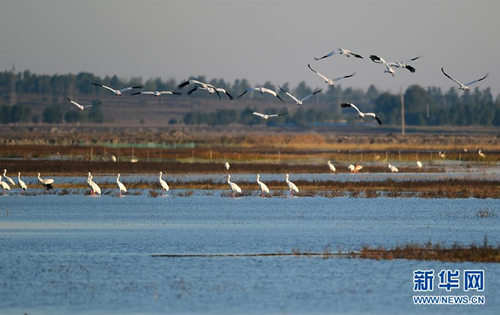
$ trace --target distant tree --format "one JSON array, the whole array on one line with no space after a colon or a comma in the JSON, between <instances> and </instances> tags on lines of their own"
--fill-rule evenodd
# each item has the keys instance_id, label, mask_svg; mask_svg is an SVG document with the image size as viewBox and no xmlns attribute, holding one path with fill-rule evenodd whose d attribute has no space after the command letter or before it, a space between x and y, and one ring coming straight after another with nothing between
<instances>
[{"instance_id":1,"label":"distant tree","mask_svg":"<svg viewBox=\"0 0 500 315\"><path fill-rule=\"evenodd\" d=\"M176 119L175 118L171 118L173 119L170 119L168 123L170 124L168 125L174 125L178 123Z\"/></svg>"},{"instance_id":2,"label":"distant tree","mask_svg":"<svg viewBox=\"0 0 500 315\"><path fill-rule=\"evenodd\" d=\"M91 107L91 110L89 111L88 118L89 122L98 123L102 123L105 121L104 116L102 112L99 107Z\"/></svg>"},{"instance_id":3,"label":"distant tree","mask_svg":"<svg viewBox=\"0 0 500 315\"><path fill-rule=\"evenodd\" d=\"M43 112L42 114L44 123L54 124L55 123L62 123L63 117L62 110L61 106L57 105L51 105L53 106L48 106Z\"/></svg>"},{"instance_id":4,"label":"distant tree","mask_svg":"<svg viewBox=\"0 0 500 315\"><path fill-rule=\"evenodd\" d=\"M69 123L73 123L81 121L82 117L82 115L80 111L73 110L69 110L69 111L65 113L64 118L65 121Z\"/></svg>"},{"instance_id":5,"label":"distant tree","mask_svg":"<svg viewBox=\"0 0 500 315\"><path fill-rule=\"evenodd\" d=\"M10 122L14 123L21 122L25 122L29 121L29 118L31 114L31 109L21 104L17 104L17 105L12 106L10 112Z\"/></svg>"},{"instance_id":6,"label":"distant tree","mask_svg":"<svg viewBox=\"0 0 500 315\"><path fill-rule=\"evenodd\" d=\"M0 107L0 123L5 124L9 123L10 121L11 107L9 106L4 105Z\"/></svg>"}]
</instances>

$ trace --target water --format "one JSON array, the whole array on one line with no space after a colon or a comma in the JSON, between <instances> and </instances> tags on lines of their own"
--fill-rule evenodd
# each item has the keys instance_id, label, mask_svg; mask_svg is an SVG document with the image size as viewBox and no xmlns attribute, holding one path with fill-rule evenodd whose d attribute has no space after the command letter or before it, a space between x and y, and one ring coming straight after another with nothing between
<instances>
[{"instance_id":1,"label":"water","mask_svg":"<svg viewBox=\"0 0 500 315\"><path fill-rule=\"evenodd\" d=\"M485 236L491 244L500 244L500 203L497 199L335 198L260 198L254 197L226 198L197 191L192 197L169 196L149 199L146 195L117 198L109 196L92 197L80 195L0 196L0 314L66 314L70 313L103 314L122 314L207 313L211 314L260 313L282 314L365 313L419 313L423 311L442 313L485 313L498 314L500 310L500 268L498 264L431 262L398 260L382 261L340 258L327 259L302 257L204 258L157 258L150 255L161 253L258 253L291 252L292 248L322 252L328 244L333 251L359 250L364 243L373 247L432 241L446 244L475 242L481 244ZM413 292L412 276L415 269L434 269L437 273L442 269L484 269L486 273L486 306L414 306L411 299ZM490 208L497 216L477 219L476 211ZM461 289L453 294L467 294ZM439 289L436 294L447 294Z\"/></svg>"}]
</instances>

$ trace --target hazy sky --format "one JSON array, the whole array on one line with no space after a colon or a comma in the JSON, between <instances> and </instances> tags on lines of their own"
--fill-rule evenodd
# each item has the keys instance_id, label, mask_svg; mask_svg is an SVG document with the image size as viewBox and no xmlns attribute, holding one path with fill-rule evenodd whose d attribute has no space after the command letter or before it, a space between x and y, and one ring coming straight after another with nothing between
<instances>
[{"instance_id":1,"label":"hazy sky","mask_svg":"<svg viewBox=\"0 0 500 315\"><path fill-rule=\"evenodd\" d=\"M455 84L440 73L441 66L452 76L465 83L489 73L490 77L476 85L482 88L491 87L495 97L500 91L500 0L446 1L442 0L426 1L276 1L111 1L70 0L54 1L0 0L0 71L11 69L14 62L18 72L27 69L39 74L91 72L100 75L117 75L126 79L136 75L146 79L153 77L183 79L204 74L208 78L223 78L232 82L237 78L246 78L254 85L268 81L278 85L289 81L293 87L303 80L312 86L325 87L322 80L307 68L308 63L327 76L336 77L356 71L358 75L341 83L344 88L348 86L366 88L371 84L394 92L413 83L424 86L435 85L447 90ZM403 69L397 70L395 78L383 73L384 67L370 61L369 54L377 54L389 61L401 61L422 54L423 58L414 62L417 71L414 75ZM313 57L323 55L340 46L365 56L363 60L338 56L315 62Z\"/></svg>"}]
</instances>

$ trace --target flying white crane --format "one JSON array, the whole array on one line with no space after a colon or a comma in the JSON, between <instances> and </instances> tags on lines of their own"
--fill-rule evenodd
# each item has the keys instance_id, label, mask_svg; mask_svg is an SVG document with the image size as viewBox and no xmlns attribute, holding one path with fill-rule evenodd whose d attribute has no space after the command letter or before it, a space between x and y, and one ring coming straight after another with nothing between
<instances>
[{"instance_id":1,"label":"flying white crane","mask_svg":"<svg viewBox=\"0 0 500 315\"><path fill-rule=\"evenodd\" d=\"M116 96L122 96L122 93L133 89L140 89L144 87L143 85L128 87L119 90L115 89L114 89L105 85L100 84L96 83L92 83L92 85L101 87L109 90Z\"/></svg>"},{"instance_id":2,"label":"flying white crane","mask_svg":"<svg viewBox=\"0 0 500 315\"><path fill-rule=\"evenodd\" d=\"M92 196L93 195L97 194L101 195L101 188L93 181L93 177L91 173L92 172L88 172L88 177L87 182L91 189Z\"/></svg>"},{"instance_id":3,"label":"flying white crane","mask_svg":"<svg viewBox=\"0 0 500 315\"><path fill-rule=\"evenodd\" d=\"M52 179L43 179L39 176L42 174L38 173L38 179L41 184L48 190L52 189L53 188L52 185L54 182L54 180Z\"/></svg>"},{"instance_id":4,"label":"flying white crane","mask_svg":"<svg viewBox=\"0 0 500 315\"><path fill-rule=\"evenodd\" d=\"M391 171L392 173L396 173L400 171L394 166L390 163L389 163L388 167Z\"/></svg>"},{"instance_id":5,"label":"flying white crane","mask_svg":"<svg viewBox=\"0 0 500 315\"><path fill-rule=\"evenodd\" d=\"M375 55L371 55L370 57L374 63L386 63L389 67L394 68L400 68L404 69L405 68L409 70L412 73L416 72L416 69L412 66L408 64L408 63L416 60L422 57L422 55L420 55L416 57L409 60L397 62L386 62L380 57Z\"/></svg>"},{"instance_id":6,"label":"flying white crane","mask_svg":"<svg viewBox=\"0 0 500 315\"><path fill-rule=\"evenodd\" d=\"M14 180L6 175L7 171L5 168L3 172L3 176L7 181L8 183L15 186L15 184Z\"/></svg>"},{"instance_id":7,"label":"flying white crane","mask_svg":"<svg viewBox=\"0 0 500 315\"><path fill-rule=\"evenodd\" d=\"M221 97L219 92L216 87L211 84L192 79L190 79L178 85L178 88L181 89L188 85L195 85L195 89L190 91L190 93L188 92L189 95L197 89L207 90L211 95L212 94L216 93L218 96L220 100L222 98Z\"/></svg>"},{"instance_id":8,"label":"flying white crane","mask_svg":"<svg viewBox=\"0 0 500 315\"><path fill-rule=\"evenodd\" d=\"M357 73L355 72L350 75L342 76L337 78L331 79L318 72L311 67L309 63L308 66L310 69L312 71L325 80L325 84L326 83L330 86L335 86L335 83L340 80L354 76Z\"/></svg>"},{"instance_id":9,"label":"flying white crane","mask_svg":"<svg viewBox=\"0 0 500 315\"><path fill-rule=\"evenodd\" d=\"M137 95L151 95L155 97L159 97L163 95L182 95L182 93L170 91L143 91L134 93L131 94L132 96Z\"/></svg>"},{"instance_id":10,"label":"flying white crane","mask_svg":"<svg viewBox=\"0 0 500 315\"><path fill-rule=\"evenodd\" d=\"M423 166L423 164L419 161L416 162L416 163L419 168L422 168Z\"/></svg>"},{"instance_id":11,"label":"flying white crane","mask_svg":"<svg viewBox=\"0 0 500 315\"><path fill-rule=\"evenodd\" d=\"M314 92L299 100L299 99L294 96L290 93L285 90L279 85L278 86L280 89L282 91L296 102L296 105L302 106L304 101L305 101L314 95L321 92L322 91L321 89Z\"/></svg>"},{"instance_id":12,"label":"flying white crane","mask_svg":"<svg viewBox=\"0 0 500 315\"><path fill-rule=\"evenodd\" d=\"M257 87L255 88L250 88L245 91L241 94L239 95L239 99L240 98L245 94L249 92L254 92L254 91L258 92L262 94L267 93L272 95L276 97L282 101L283 103L283 101L279 95L274 91L270 89L263 87Z\"/></svg>"},{"instance_id":13,"label":"flying white crane","mask_svg":"<svg viewBox=\"0 0 500 315\"><path fill-rule=\"evenodd\" d=\"M286 174L286 183L288 187L290 192L290 196L293 196L293 192L298 193L299 193L299 189L297 187L293 182L289 181L289 174Z\"/></svg>"},{"instance_id":14,"label":"flying white crane","mask_svg":"<svg viewBox=\"0 0 500 315\"><path fill-rule=\"evenodd\" d=\"M82 111L86 108L88 108L100 105L101 102L97 102L96 104L84 105L82 105L74 101L69 98L66 99L69 101L77 107Z\"/></svg>"},{"instance_id":15,"label":"flying white crane","mask_svg":"<svg viewBox=\"0 0 500 315\"><path fill-rule=\"evenodd\" d=\"M351 107L353 108L358 112L358 116L362 118L366 117L364 116L369 116L374 117L377 121L379 125L382 125L382 122L378 116L374 113L364 113L359 110L358 107L351 103L343 103L339 106L341 106L341 108L346 108Z\"/></svg>"},{"instance_id":16,"label":"flying white crane","mask_svg":"<svg viewBox=\"0 0 500 315\"><path fill-rule=\"evenodd\" d=\"M287 114L288 113L274 114L263 114L263 113L248 111L250 112L254 115L258 116L266 120L273 117L277 117L282 116Z\"/></svg>"},{"instance_id":17,"label":"flying white crane","mask_svg":"<svg viewBox=\"0 0 500 315\"><path fill-rule=\"evenodd\" d=\"M327 164L329 167L329 168L333 173L336 172L336 168L335 167L331 162L332 161L328 161Z\"/></svg>"},{"instance_id":18,"label":"flying white crane","mask_svg":"<svg viewBox=\"0 0 500 315\"><path fill-rule=\"evenodd\" d=\"M233 193L232 197L234 198L236 194L236 193L241 194L242 191L240 187L235 183L230 181L231 177L232 176L228 174L227 176L226 174L227 180L228 185L229 183L230 189L231 189Z\"/></svg>"},{"instance_id":19,"label":"flying white crane","mask_svg":"<svg viewBox=\"0 0 500 315\"><path fill-rule=\"evenodd\" d=\"M28 187L27 186L23 180L21 180L21 174L22 173L18 172L18 184L20 188L24 191L26 191Z\"/></svg>"},{"instance_id":20,"label":"flying white crane","mask_svg":"<svg viewBox=\"0 0 500 315\"><path fill-rule=\"evenodd\" d=\"M5 194L6 189L8 191L10 191L10 187L6 182L2 181L2 177L0 174L0 186L1 186L3 190L3 194Z\"/></svg>"},{"instance_id":21,"label":"flying white crane","mask_svg":"<svg viewBox=\"0 0 500 315\"><path fill-rule=\"evenodd\" d=\"M360 165L356 165L356 166L351 164L351 165L348 166L348 168L351 172L352 173L357 173L364 167Z\"/></svg>"},{"instance_id":22,"label":"flying white crane","mask_svg":"<svg viewBox=\"0 0 500 315\"><path fill-rule=\"evenodd\" d=\"M258 185L261 190L262 194L261 197L264 197L265 194L269 194L270 193L269 189L266 184L265 184L261 181L260 180L260 174L257 174L256 176L256 180Z\"/></svg>"},{"instance_id":23,"label":"flying white crane","mask_svg":"<svg viewBox=\"0 0 500 315\"><path fill-rule=\"evenodd\" d=\"M187 95L190 95L197 90L205 90L209 92L210 94L214 94L216 91L220 99L221 98L220 95L220 93L226 94L230 100L233 100L234 98L228 91L223 88L205 87L198 85L195 86L195 87L187 92Z\"/></svg>"},{"instance_id":24,"label":"flying white crane","mask_svg":"<svg viewBox=\"0 0 500 315\"><path fill-rule=\"evenodd\" d=\"M444 75L450 79L455 82L460 86L459 89L459 90L463 90L467 92L471 90L470 89L469 85L471 85L478 82L483 80L487 78L489 75L488 73L483 77L479 79L471 81L466 84L463 84L450 76L444 71L443 66L441 69Z\"/></svg>"},{"instance_id":25,"label":"flying white crane","mask_svg":"<svg viewBox=\"0 0 500 315\"><path fill-rule=\"evenodd\" d=\"M478 154L481 158L486 158L486 155L485 154L481 152L481 149L480 151L479 149Z\"/></svg>"},{"instance_id":26,"label":"flying white crane","mask_svg":"<svg viewBox=\"0 0 500 315\"><path fill-rule=\"evenodd\" d=\"M160 172L159 173L159 181L162 191L162 193L168 192L169 191L169 187L165 180L162 179L162 174L164 173Z\"/></svg>"},{"instance_id":27,"label":"flying white crane","mask_svg":"<svg viewBox=\"0 0 500 315\"><path fill-rule=\"evenodd\" d=\"M119 181L120 177L120 173L118 173L116 181L119 191L119 195L120 197L122 196L122 192L126 193L127 191L126 186L125 188L124 184Z\"/></svg>"},{"instance_id":28,"label":"flying white crane","mask_svg":"<svg viewBox=\"0 0 500 315\"><path fill-rule=\"evenodd\" d=\"M227 171L229 171L230 165L227 161L224 163L224 167L225 167Z\"/></svg>"},{"instance_id":29,"label":"flying white crane","mask_svg":"<svg viewBox=\"0 0 500 315\"><path fill-rule=\"evenodd\" d=\"M340 48L338 48L327 54L323 56L318 58L316 57L314 57L315 60L319 60L330 57L331 56L337 54L343 55L347 57L349 57L353 56L357 58L363 59L363 57L361 55L354 53L351 51L346 49Z\"/></svg>"},{"instance_id":30,"label":"flying white crane","mask_svg":"<svg viewBox=\"0 0 500 315\"><path fill-rule=\"evenodd\" d=\"M394 78L395 74L395 71L384 59L379 56L375 55L370 55L370 59L374 62L376 63L380 63L385 65L386 69L384 72L384 73L388 73L392 75Z\"/></svg>"}]
</instances>

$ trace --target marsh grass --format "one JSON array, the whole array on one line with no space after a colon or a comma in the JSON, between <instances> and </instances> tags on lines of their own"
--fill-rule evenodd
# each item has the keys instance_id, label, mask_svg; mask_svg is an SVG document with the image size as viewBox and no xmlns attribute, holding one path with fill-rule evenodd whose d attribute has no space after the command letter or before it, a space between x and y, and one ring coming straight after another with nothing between
<instances>
[{"instance_id":1,"label":"marsh grass","mask_svg":"<svg viewBox=\"0 0 500 315\"><path fill-rule=\"evenodd\" d=\"M487 238L485 237L483 244L479 245L474 243L467 246L456 243L448 247L438 244L434 244L430 241L424 244L413 243L402 246L398 245L389 249L382 247L374 248L367 246L363 246L359 254L359 258L365 259L386 260L400 259L417 260L432 260L456 262L468 261L473 262L487 262L500 263L500 245L494 246L488 244Z\"/></svg>"}]
</instances>

